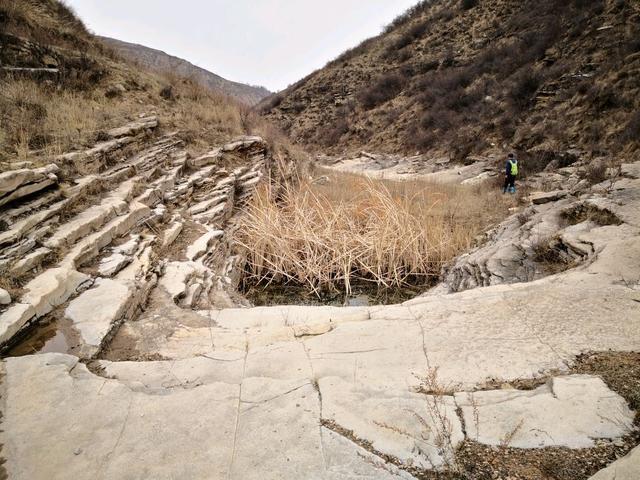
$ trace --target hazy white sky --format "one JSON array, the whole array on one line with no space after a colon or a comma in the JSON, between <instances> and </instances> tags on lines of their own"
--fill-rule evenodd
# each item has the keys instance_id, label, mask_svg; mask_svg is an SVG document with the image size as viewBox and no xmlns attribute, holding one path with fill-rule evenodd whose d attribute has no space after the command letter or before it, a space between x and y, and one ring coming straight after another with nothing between
<instances>
[{"instance_id":1,"label":"hazy white sky","mask_svg":"<svg viewBox=\"0 0 640 480\"><path fill-rule=\"evenodd\" d=\"M377 34L395 17L417 2L416 0L158 0L66 0L94 33L155 48L185 59L228 79L253 84L263 85L272 90L279 90L300 79L364 39Z\"/></svg>"}]
</instances>

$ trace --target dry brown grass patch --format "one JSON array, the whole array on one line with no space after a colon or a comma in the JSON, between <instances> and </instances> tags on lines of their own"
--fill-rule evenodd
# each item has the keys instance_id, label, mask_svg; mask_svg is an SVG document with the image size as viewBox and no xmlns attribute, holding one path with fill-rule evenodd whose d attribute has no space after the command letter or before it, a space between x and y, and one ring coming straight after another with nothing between
<instances>
[{"instance_id":1,"label":"dry brown grass patch","mask_svg":"<svg viewBox=\"0 0 640 480\"><path fill-rule=\"evenodd\" d=\"M416 181L408 182L374 181L355 176L341 174L338 178L334 175L326 186L303 183L278 189L266 186L259 191L249 206L239 234L248 256L248 283L263 284L272 282L305 285L315 293L343 289L348 295L352 282L371 282L379 287L392 288L414 284L426 285L439 276L442 266L456 256L473 245L477 236L507 213L509 204L498 193L485 187L468 187L434 184Z\"/></svg>"}]
</instances>

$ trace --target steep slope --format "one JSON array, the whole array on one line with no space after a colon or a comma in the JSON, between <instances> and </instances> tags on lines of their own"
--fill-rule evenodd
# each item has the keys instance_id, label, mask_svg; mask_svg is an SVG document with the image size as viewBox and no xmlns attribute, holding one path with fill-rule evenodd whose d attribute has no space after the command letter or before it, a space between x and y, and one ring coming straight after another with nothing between
<instances>
[{"instance_id":1,"label":"steep slope","mask_svg":"<svg viewBox=\"0 0 640 480\"><path fill-rule=\"evenodd\" d=\"M107 138L106 133L111 129L135 120L142 114L154 114L158 117L161 131L179 131L182 138L194 154L201 153L215 144L224 143L234 136L267 130L266 123L239 102L175 73L167 74L144 68L120 56L88 32L80 20L62 4L54 0L0 0L0 149L0 161L16 158L41 164L53 156L73 150L89 147Z\"/></svg>"},{"instance_id":2,"label":"steep slope","mask_svg":"<svg viewBox=\"0 0 640 480\"><path fill-rule=\"evenodd\" d=\"M265 87L253 86L227 80L217 75L180 58L168 54L159 50L140 45L106 37L98 37L104 42L125 58L161 72L171 72L193 80L215 91L229 95L249 105L254 105L272 94Z\"/></svg>"},{"instance_id":3,"label":"steep slope","mask_svg":"<svg viewBox=\"0 0 640 480\"><path fill-rule=\"evenodd\" d=\"M278 123L295 140L324 151L367 149L395 153L442 151L464 159L469 153L481 153L493 144L525 151L533 149L555 151L575 146L591 151L616 153L637 149L640 131L640 3L629 0L518 1L514 0L425 0L399 18L379 36L366 41L259 106L266 117Z\"/></svg>"}]
</instances>

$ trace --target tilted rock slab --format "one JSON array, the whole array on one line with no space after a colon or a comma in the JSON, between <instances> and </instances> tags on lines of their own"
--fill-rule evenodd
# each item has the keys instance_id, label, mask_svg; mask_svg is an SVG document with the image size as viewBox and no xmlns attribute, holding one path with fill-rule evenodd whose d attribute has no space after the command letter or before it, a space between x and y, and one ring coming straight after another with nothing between
<instances>
[{"instance_id":1,"label":"tilted rock slab","mask_svg":"<svg viewBox=\"0 0 640 480\"><path fill-rule=\"evenodd\" d=\"M26 292L20 300L20 303L12 305L9 309L0 316L0 344L5 343L34 317L41 317L49 313L56 307L66 302L76 291L78 287L88 280L89 276L67 267L60 267L47 270L24 286Z\"/></svg>"},{"instance_id":2,"label":"tilted rock slab","mask_svg":"<svg viewBox=\"0 0 640 480\"><path fill-rule=\"evenodd\" d=\"M352 432L355 437L370 442L374 449L397 459L403 464L413 466L424 470L443 467L452 462L455 449L464 439L461 422L456 413L456 406L451 396L438 397L399 391L377 391L365 388L356 388L350 383L335 377L327 377L319 380L319 388L322 395L322 418Z\"/></svg>"},{"instance_id":3,"label":"tilted rock slab","mask_svg":"<svg viewBox=\"0 0 640 480\"><path fill-rule=\"evenodd\" d=\"M4 205L12 201L41 190L58 182L56 174L60 169L54 163L47 166L37 169L26 169L14 170L0 173L0 206Z\"/></svg>"}]
</instances>

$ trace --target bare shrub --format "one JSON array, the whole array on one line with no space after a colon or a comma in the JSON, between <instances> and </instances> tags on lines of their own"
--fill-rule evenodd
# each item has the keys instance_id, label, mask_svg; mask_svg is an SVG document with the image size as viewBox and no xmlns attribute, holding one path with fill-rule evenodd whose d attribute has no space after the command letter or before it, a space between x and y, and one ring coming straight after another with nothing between
<instances>
[{"instance_id":1,"label":"bare shrub","mask_svg":"<svg viewBox=\"0 0 640 480\"><path fill-rule=\"evenodd\" d=\"M456 449L453 440L453 425L447 413L446 397L452 392L450 386L446 386L441 383L438 378L438 367L430 367L425 377L421 379L420 391L429 395L426 401L426 408L429 419L424 419L420 415L414 414L428 434L433 434L433 441L438 453L443 460L447 471L451 473L461 473L461 468L456 457ZM429 425L433 424L433 428Z\"/></svg>"},{"instance_id":2,"label":"bare shrub","mask_svg":"<svg viewBox=\"0 0 640 480\"><path fill-rule=\"evenodd\" d=\"M541 238L532 245L533 256L533 260L540 264L550 273L556 273L567 270L573 266L574 260L568 255L566 246L559 237L554 236L546 238Z\"/></svg>"},{"instance_id":3,"label":"bare shrub","mask_svg":"<svg viewBox=\"0 0 640 480\"><path fill-rule=\"evenodd\" d=\"M573 208L563 211L561 217L570 225L575 225L587 221L592 221L600 226L615 225L620 225L622 222L619 217L609 210L600 208L594 205L588 204L581 204Z\"/></svg>"},{"instance_id":4,"label":"bare shrub","mask_svg":"<svg viewBox=\"0 0 640 480\"><path fill-rule=\"evenodd\" d=\"M319 143L327 147L335 145L338 143L342 136L349 132L350 125L348 119L343 116L339 116L334 123L329 126L325 129L321 129L318 131Z\"/></svg>"},{"instance_id":5,"label":"bare shrub","mask_svg":"<svg viewBox=\"0 0 640 480\"><path fill-rule=\"evenodd\" d=\"M274 94L262 102L259 106L261 113L267 113L280 106L285 97L281 94Z\"/></svg>"},{"instance_id":6,"label":"bare shrub","mask_svg":"<svg viewBox=\"0 0 640 480\"><path fill-rule=\"evenodd\" d=\"M404 12L403 14L397 17L385 28L384 32L388 33L405 25L418 15L424 13L433 7L437 3L432 0L423 0L418 3Z\"/></svg>"},{"instance_id":7,"label":"bare shrub","mask_svg":"<svg viewBox=\"0 0 640 480\"><path fill-rule=\"evenodd\" d=\"M396 72L391 72L382 75L369 87L360 93L358 98L364 109L369 110L390 100L395 97L401 92L405 85L406 79L401 75Z\"/></svg>"},{"instance_id":8,"label":"bare shrub","mask_svg":"<svg viewBox=\"0 0 640 480\"><path fill-rule=\"evenodd\" d=\"M287 282L306 286L315 293L343 288L349 294L353 280L372 282L382 287L395 287L417 282L425 283L438 276L444 263L472 245L476 236L507 211L506 205L497 192L480 186L472 188L429 184L422 182L375 182L346 174L341 174L326 185L286 185L282 190L266 187L259 191L248 208L241 231L241 241L248 255L248 281L252 283Z\"/></svg>"},{"instance_id":9,"label":"bare shrub","mask_svg":"<svg viewBox=\"0 0 640 480\"><path fill-rule=\"evenodd\" d=\"M607 179L607 167L606 163L602 162L594 162L589 164L583 169L579 172L581 177L586 180L593 185L603 182Z\"/></svg>"},{"instance_id":10,"label":"bare shrub","mask_svg":"<svg viewBox=\"0 0 640 480\"><path fill-rule=\"evenodd\" d=\"M390 50L395 51L400 50L416 41L425 35L429 28L430 24L430 19L425 19L427 20L422 20L415 23L405 30L400 36L394 43L390 45Z\"/></svg>"},{"instance_id":11,"label":"bare shrub","mask_svg":"<svg viewBox=\"0 0 640 480\"><path fill-rule=\"evenodd\" d=\"M175 94L173 85L166 85L161 89L159 93L160 97L166 100L170 101L175 99Z\"/></svg>"},{"instance_id":12,"label":"bare shrub","mask_svg":"<svg viewBox=\"0 0 640 480\"><path fill-rule=\"evenodd\" d=\"M640 111L636 111L631 117L628 122L621 134L621 138L624 143L640 143Z\"/></svg>"},{"instance_id":13,"label":"bare shrub","mask_svg":"<svg viewBox=\"0 0 640 480\"><path fill-rule=\"evenodd\" d=\"M478 0L461 0L460 4L462 9L465 10L469 10L478 5Z\"/></svg>"},{"instance_id":14,"label":"bare shrub","mask_svg":"<svg viewBox=\"0 0 640 480\"><path fill-rule=\"evenodd\" d=\"M516 74L511 88L509 92L509 96L513 106L519 111L522 110L530 104L542 81L542 76L532 68L528 67L521 70Z\"/></svg>"}]
</instances>

